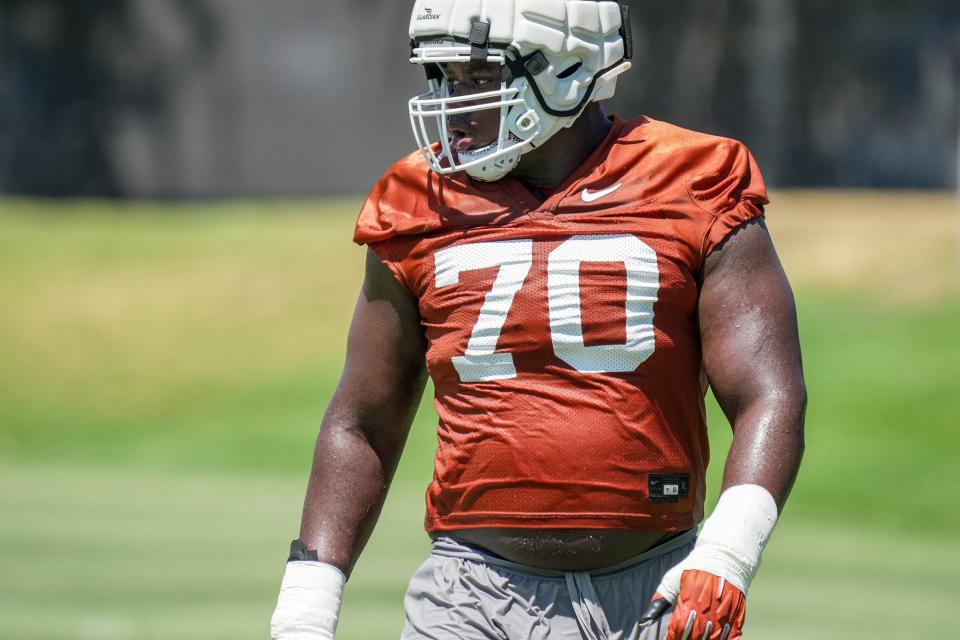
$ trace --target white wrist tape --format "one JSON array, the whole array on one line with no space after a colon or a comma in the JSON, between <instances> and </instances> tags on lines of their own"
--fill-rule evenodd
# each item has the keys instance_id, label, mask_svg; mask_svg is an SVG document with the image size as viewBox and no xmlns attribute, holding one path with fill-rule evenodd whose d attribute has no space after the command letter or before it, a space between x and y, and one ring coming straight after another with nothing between
<instances>
[{"instance_id":1,"label":"white wrist tape","mask_svg":"<svg viewBox=\"0 0 960 640\"><path fill-rule=\"evenodd\" d=\"M333 638L336 629L346 576L339 569L326 563L309 561L296 561L287 563L276 608L271 621L271 640L329 640Z\"/></svg>"},{"instance_id":2,"label":"white wrist tape","mask_svg":"<svg viewBox=\"0 0 960 640\"><path fill-rule=\"evenodd\" d=\"M702 570L723 578L746 594L760 564L762 552L772 533L778 517L777 507L773 497L766 489L757 485L747 484L731 487L724 491L709 518L705 521L693 550L684 560L665 575L658 592L672 602L676 602L682 572L688 570Z\"/></svg>"}]
</instances>

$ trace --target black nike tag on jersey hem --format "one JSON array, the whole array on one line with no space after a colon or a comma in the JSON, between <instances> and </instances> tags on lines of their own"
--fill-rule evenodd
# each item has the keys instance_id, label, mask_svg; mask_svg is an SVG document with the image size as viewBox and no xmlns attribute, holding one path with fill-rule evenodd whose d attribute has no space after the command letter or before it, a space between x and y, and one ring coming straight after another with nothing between
<instances>
[{"instance_id":1,"label":"black nike tag on jersey hem","mask_svg":"<svg viewBox=\"0 0 960 640\"><path fill-rule=\"evenodd\" d=\"M675 503L689 496L689 474L683 473L653 473L648 475L648 500L653 503Z\"/></svg>"}]
</instances>

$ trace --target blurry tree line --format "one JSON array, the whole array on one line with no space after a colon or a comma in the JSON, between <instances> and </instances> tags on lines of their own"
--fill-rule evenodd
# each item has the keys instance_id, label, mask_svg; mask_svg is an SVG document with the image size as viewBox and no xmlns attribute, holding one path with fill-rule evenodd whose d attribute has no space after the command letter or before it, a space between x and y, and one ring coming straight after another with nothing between
<instances>
[{"instance_id":1,"label":"blurry tree line","mask_svg":"<svg viewBox=\"0 0 960 640\"><path fill-rule=\"evenodd\" d=\"M25 194L167 197L349 193L363 192L389 163L412 148L405 100L423 89L423 74L406 63L409 3L392 0L271 0L0 0L0 192ZM955 184L960 133L960 3L956 0L634 0L631 4L636 52L634 69L623 78L611 108L625 116L642 113L689 127L742 139L753 149L770 184L948 188Z\"/></svg>"}]
</instances>

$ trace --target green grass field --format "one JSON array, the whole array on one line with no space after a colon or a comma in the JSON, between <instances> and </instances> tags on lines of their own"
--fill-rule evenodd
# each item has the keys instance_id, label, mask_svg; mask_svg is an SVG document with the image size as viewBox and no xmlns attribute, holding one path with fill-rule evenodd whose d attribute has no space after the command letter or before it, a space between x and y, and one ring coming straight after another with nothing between
<instances>
[{"instance_id":1,"label":"green grass field","mask_svg":"<svg viewBox=\"0 0 960 640\"><path fill-rule=\"evenodd\" d=\"M0 639L42 639L265 638L288 543L295 536L316 427L339 373L345 332L361 273L362 251L349 243L357 201L191 205L117 205L0 200ZM954 637L953 607L960 598L960 483L956 479L960 429L960 262L956 245L956 203L947 194L777 193L768 220L797 292L810 398L807 454L801 476L751 593L746 637L778 640ZM422 493L431 472L433 415L427 399L417 421L377 533L349 583L338 639L396 638L402 623L401 597L407 579L426 554ZM711 405L712 485L715 490L730 430Z\"/></svg>"}]
</instances>

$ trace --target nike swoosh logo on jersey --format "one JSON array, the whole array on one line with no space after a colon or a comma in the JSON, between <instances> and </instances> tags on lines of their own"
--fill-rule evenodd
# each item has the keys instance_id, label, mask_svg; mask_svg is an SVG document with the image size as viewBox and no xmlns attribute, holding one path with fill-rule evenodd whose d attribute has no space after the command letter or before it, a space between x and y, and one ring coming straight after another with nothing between
<instances>
[{"instance_id":1,"label":"nike swoosh logo on jersey","mask_svg":"<svg viewBox=\"0 0 960 640\"><path fill-rule=\"evenodd\" d=\"M622 183L618 183L610 187L599 191L593 192L586 188L584 188L581 194L583 201L587 203L593 202L619 189L622 185Z\"/></svg>"}]
</instances>

